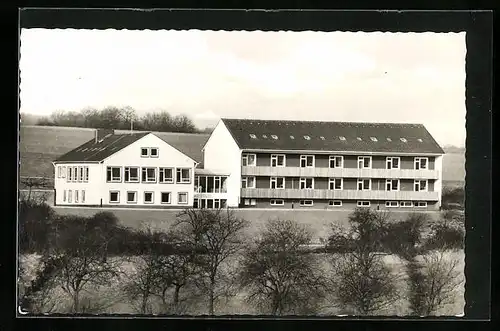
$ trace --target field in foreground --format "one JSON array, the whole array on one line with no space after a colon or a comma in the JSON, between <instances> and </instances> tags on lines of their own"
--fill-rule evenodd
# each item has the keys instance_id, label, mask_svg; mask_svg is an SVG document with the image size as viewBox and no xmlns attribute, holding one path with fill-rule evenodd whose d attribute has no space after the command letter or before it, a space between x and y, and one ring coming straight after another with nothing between
<instances>
[{"instance_id":1,"label":"field in foreground","mask_svg":"<svg viewBox=\"0 0 500 331\"><path fill-rule=\"evenodd\" d=\"M92 288L85 294L84 298L101 307L101 313L128 314L138 313L135 307L123 293L122 288L128 277L135 271L134 258L113 258L120 259L120 276L112 280L112 285ZM384 260L391 268L393 273L399 276L398 287L401 298L388 309L379 312L379 315L405 316L409 314L407 295L407 286L404 262L396 256L387 255ZM240 292L227 300L216 305L216 315L255 314L260 313L245 302L245 292ZM452 316L462 314L464 310L464 291L465 279L461 285L457 288L451 303L444 306L437 311L436 315ZM20 257L20 263L24 270L21 282L25 284L32 279L40 257L36 255L25 255ZM59 288L55 288L48 296L57 302L54 312L65 312L70 305L67 295ZM196 315L207 314L207 305L202 296L191 301L190 308L184 313L190 315ZM446 259L457 259L459 263L456 270L462 272L464 268L464 251L446 251ZM334 315L343 313L325 302L324 308L319 311L317 315ZM325 254L315 254L324 267L325 273L328 274L327 260L329 256ZM154 309L152 313L158 313Z\"/></svg>"}]
</instances>

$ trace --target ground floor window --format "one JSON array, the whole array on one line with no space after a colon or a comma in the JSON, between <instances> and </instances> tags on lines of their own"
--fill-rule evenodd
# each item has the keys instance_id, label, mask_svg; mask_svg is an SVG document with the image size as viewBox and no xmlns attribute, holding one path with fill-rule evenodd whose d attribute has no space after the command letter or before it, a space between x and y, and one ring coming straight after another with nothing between
<instances>
[{"instance_id":1,"label":"ground floor window","mask_svg":"<svg viewBox=\"0 0 500 331\"><path fill-rule=\"evenodd\" d=\"M84 203L85 203L85 190L82 190L81 193L81 202Z\"/></svg>"},{"instance_id":2,"label":"ground floor window","mask_svg":"<svg viewBox=\"0 0 500 331\"><path fill-rule=\"evenodd\" d=\"M329 202L329 206L333 206L338 207L342 206L342 201L340 200L330 200Z\"/></svg>"},{"instance_id":3,"label":"ground floor window","mask_svg":"<svg viewBox=\"0 0 500 331\"><path fill-rule=\"evenodd\" d=\"M66 202L67 196L67 191L65 190L63 190L63 202Z\"/></svg>"},{"instance_id":4,"label":"ground floor window","mask_svg":"<svg viewBox=\"0 0 500 331\"><path fill-rule=\"evenodd\" d=\"M72 190L68 190L68 203L72 203Z\"/></svg>"},{"instance_id":5,"label":"ground floor window","mask_svg":"<svg viewBox=\"0 0 500 331\"><path fill-rule=\"evenodd\" d=\"M77 190L75 190L75 203L78 203L79 201L79 191Z\"/></svg>"},{"instance_id":6,"label":"ground floor window","mask_svg":"<svg viewBox=\"0 0 500 331\"><path fill-rule=\"evenodd\" d=\"M144 203L152 204L154 201L154 192L144 192Z\"/></svg>"},{"instance_id":7,"label":"ground floor window","mask_svg":"<svg viewBox=\"0 0 500 331\"><path fill-rule=\"evenodd\" d=\"M256 199L244 199L244 203L242 203L246 206L252 206L256 205Z\"/></svg>"},{"instance_id":8,"label":"ground floor window","mask_svg":"<svg viewBox=\"0 0 500 331\"><path fill-rule=\"evenodd\" d=\"M171 202L171 193L169 192L162 192L161 195L161 203L164 204L170 204Z\"/></svg>"},{"instance_id":9,"label":"ground floor window","mask_svg":"<svg viewBox=\"0 0 500 331\"><path fill-rule=\"evenodd\" d=\"M427 202L425 201L417 201L415 204L416 207L427 207Z\"/></svg>"},{"instance_id":10,"label":"ground floor window","mask_svg":"<svg viewBox=\"0 0 500 331\"><path fill-rule=\"evenodd\" d=\"M188 202L188 193L186 192L182 192L178 193L178 203L181 204L187 204Z\"/></svg>"},{"instance_id":11,"label":"ground floor window","mask_svg":"<svg viewBox=\"0 0 500 331\"><path fill-rule=\"evenodd\" d=\"M130 203L136 203L137 201L137 192L135 191L131 191L127 192L127 202Z\"/></svg>"},{"instance_id":12,"label":"ground floor window","mask_svg":"<svg viewBox=\"0 0 500 331\"><path fill-rule=\"evenodd\" d=\"M201 208L214 209L225 208L226 206L226 199L194 199L193 204L193 208L198 208L203 209Z\"/></svg>"},{"instance_id":13,"label":"ground floor window","mask_svg":"<svg viewBox=\"0 0 500 331\"><path fill-rule=\"evenodd\" d=\"M300 200L299 203L300 206L313 206L313 200Z\"/></svg>"},{"instance_id":14,"label":"ground floor window","mask_svg":"<svg viewBox=\"0 0 500 331\"><path fill-rule=\"evenodd\" d=\"M412 207L413 207L413 202L409 201L402 201L400 204L401 207L407 207L405 208Z\"/></svg>"},{"instance_id":15,"label":"ground floor window","mask_svg":"<svg viewBox=\"0 0 500 331\"><path fill-rule=\"evenodd\" d=\"M399 205L398 201L386 201L386 207L398 207Z\"/></svg>"},{"instance_id":16,"label":"ground floor window","mask_svg":"<svg viewBox=\"0 0 500 331\"><path fill-rule=\"evenodd\" d=\"M370 201L357 201L357 206L360 207L370 207Z\"/></svg>"},{"instance_id":17,"label":"ground floor window","mask_svg":"<svg viewBox=\"0 0 500 331\"><path fill-rule=\"evenodd\" d=\"M119 201L119 191L110 191L109 198L110 203L118 203Z\"/></svg>"},{"instance_id":18,"label":"ground floor window","mask_svg":"<svg viewBox=\"0 0 500 331\"><path fill-rule=\"evenodd\" d=\"M284 200L282 199L271 199L270 202L271 205L284 205Z\"/></svg>"}]
</instances>

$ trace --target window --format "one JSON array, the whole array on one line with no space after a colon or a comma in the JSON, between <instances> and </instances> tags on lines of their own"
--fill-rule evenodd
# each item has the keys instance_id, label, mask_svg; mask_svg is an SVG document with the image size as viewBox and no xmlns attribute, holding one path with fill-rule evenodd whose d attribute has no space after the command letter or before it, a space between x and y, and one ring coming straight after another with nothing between
<instances>
[{"instance_id":1,"label":"window","mask_svg":"<svg viewBox=\"0 0 500 331\"><path fill-rule=\"evenodd\" d=\"M371 157L369 156L359 156L358 159L358 169L370 169L371 167Z\"/></svg>"},{"instance_id":2,"label":"window","mask_svg":"<svg viewBox=\"0 0 500 331\"><path fill-rule=\"evenodd\" d=\"M392 208L396 207L400 206L399 205L398 201L386 201L386 207Z\"/></svg>"},{"instance_id":3,"label":"window","mask_svg":"<svg viewBox=\"0 0 500 331\"><path fill-rule=\"evenodd\" d=\"M325 140L325 137L324 136L320 136L321 141L322 140Z\"/></svg>"},{"instance_id":4,"label":"window","mask_svg":"<svg viewBox=\"0 0 500 331\"><path fill-rule=\"evenodd\" d=\"M271 157L271 167L284 167L285 165L285 155L281 154L272 154Z\"/></svg>"},{"instance_id":5,"label":"window","mask_svg":"<svg viewBox=\"0 0 500 331\"><path fill-rule=\"evenodd\" d=\"M66 202L67 196L66 198L67 194L67 191L65 190L63 190L63 202Z\"/></svg>"},{"instance_id":6,"label":"window","mask_svg":"<svg viewBox=\"0 0 500 331\"><path fill-rule=\"evenodd\" d=\"M270 180L270 188L273 189L284 189L285 187L285 178L283 177L271 177Z\"/></svg>"},{"instance_id":7,"label":"window","mask_svg":"<svg viewBox=\"0 0 500 331\"><path fill-rule=\"evenodd\" d=\"M68 190L68 203L72 203L72 190Z\"/></svg>"},{"instance_id":8,"label":"window","mask_svg":"<svg viewBox=\"0 0 500 331\"><path fill-rule=\"evenodd\" d=\"M392 139L389 137L385 138L388 140L386 141L392 142Z\"/></svg>"},{"instance_id":9,"label":"window","mask_svg":"<svg viewBox=\"0 0 500 331\"><path fill-rule=\"evenodd\" d=\"M338 207L342 206L342 201L340 200L330 200L329 202L329 206L333 206Z\"/></svg>"},{"instance_id":10,"label":"window","mask_svg":"<svg viewBox=\"0 0 500 331\"><path fill-rule=\"evenodd\" d=\"M150 157L155 158L157 158L159 155L159 149L157 148L151 148L150 151Z\"/></svg>"},{"instance_id":11,"label":"window","mask_svg":"<svg viewBox=\"0 0 500 331\"><path fill-rule=\"evenodd\" d=\"M84 167L79 167L79 174L78 181L81 182L84 180Z\"/></svg>"},{"instance_id":12,"label":"window","mask_svg":"<svg viewBox=\"0 0 500 331\"><path fill-rule=\"evenodd\" d=\"M386 182L386 190L389 191L398 191L399 189L399 180L397 179L387 179Z\"/></svg>"},{"instance_id":13,"label":"window","mask_svg":"<svg viewBox=\"0 0 500 331\"><path fill-rule=\"evenodd\" d=\"M161 203L164 204L170 204L171 202L171 193L169 192L161 192Z\"/></svg>"},{"instance_id":14,"label":"window","mask_svg":"<svg viewBox=\"0 0 500 331\"><path fill-rule=\"evenodd\" d=\"M72 181L72 167L68 167L68 174L67 181L70 182Z\"/></svg>"},{"instance_id":15,"label":"window","mask_svg":"<svg viewBox=\"0 0 500 331\"><path fill-rule=\"evenodd\" d=\"M124 182L128 183L135 182L139 182L139 168L137 167L125 167L124 170Z\"/></svg>"},{"instance_id":16,"label":"window","mask_svg":"<svg viewBox=\"0 0 500 331\"><path fill-rule=\"evenodd\" d=\"M252 139L256 139L257 138L255 134L249 134L249 135Z\"/></svg>"},{"instance_id":17,"label":"window","mask_svg":"<svg viewBox=\"0 0 500 331\"><path fill-rule=\"evenodd\" d=\"M85 190L82 190L81 193L81 202L84 203L85 203Z\"/></svg>"},{"instance_id":18,"label":"window","mask_svg":"<svg viewBox=\"0 0 500 331\"><path fill-rule=\"evenodd\" d=\"M377 142L377 138L375 137L370 137L370 138L373 142Z\"/></svg>"},{"instance_id":19,"label":"window","mask_svg":"<svg viewBox=\"0 0 500 331\"><path fill-rule=\"evenodd\" d=\"M263 134L262 137L267 139L267 135Z\"/></svg>"},{"instance_id":20,"label":"window","mask_svg":"<svg viewBox=\"0 0 500 331\"><path fill-rule=\"evenodd\" d=\"M407 139L405 138L401 138L399 139L403 142L407 142Z\"/></svg>"},{"instance_id":21,"label":"window","mask_svg":"<svg viewBox=\"0 0 500 331\"><path fill-rule=\"evenodd\" d=\"M73 182L79 181L78 180L78 167L74 166L76 167L73 167Z\"/></svg>"},{"instance_id":22,"label":"window","mask_svg":"<svg viewBox=\"0 0 500 331\"><path fill-rule=\"evenodd\" d=\"M424 141L420 138L418 138L417 140L418 142L422 142Z\"/></svg>"},{"instance_id":23,"label":"window","mask_svg":"<svg viewBox=\"0 0 500 331\"><path fill-rule=\"evenodd\" d=\"M426 169L428 168L428 158L426 157L416 157L414 161L415 170Z\"/></svg>"},{"instance_id":24,"label":"window","mask_svg":"<svg viewBox=\"0 0 500 331\"><path fill-rule=\"evenodd\" d=\"M271 199L270 201L270 205L284 205L284 200L282 199Z\"/></svg>"},{"instance_id":25,"label":"window","mask_svg":"<svg viewBox=\"0 0 500 331\"><path fill-rule=\"evenodd\" d=\"M144 192L144 203L150 204L154 203L154 192Z\"/></svg>"},{"instance_id":26,"label":"window","mask_svg":"<svg viewBox=\"0 0 500 331\"><path fill-rule=\"evenodd\" d=\"M256 154L242 154L242 165L245 166L255 166L256 164Z\"/></svg>"},{"instance_id":27,"label":"window","mask_svg":"<svg viewBox=\"0 0 500 331\"><path fill-rule=\"evenodd\" d=\"M66 176L66 166L62 166L62 171L61 178L65 178Z\"/></svg>"},{"instance_id":28,"label":"window","mask_svg":"<svg viewBox=\"0 0 500 331\"><path fill-rule=\"evenodd\" d=\"M360 207L370 207L370 201L357 201L357 206Z\"/></svg>"},{"instance_id":29,"label":"window","mask_svg":"<svg viewBox=\"0 0 500 331\"><path fill-rule=\"evenodd\" d=\"M272 138L276 140L278 139L278 136L276 135L271 135Z\"/></svg>"},{"instance_id":30,"label":"window","mask_svg":"<svg viewBox=\"0 0 500 331\"><path fill-rule=\"evenodd\" d=\"M141 157L149 157L149 148L141 148Z\"/></svg>"},{"instance_id":31,"label":"window","mask_svg":"<svg viewBox=\"0 0 500 331\"><path fill-rule=\"evenodd\" d=\"M369 179L358 179L358 183L357 181L358 186L358 190L370 190L371 188L371 180Z\"/></svg>"},{"instance_id":32,"label":"window","mask_svg":"<svg viewBox=\"0 0 500 331\"><path fill-rule=\"evenodd\" d=\"M414 183L414 190L417 191L427 191L427 180L415 180Z\"/></svg>"},{"instance_id":33,"label":"window","mask_svg":"<svg viewBox=\"0 0 500 331\"><path fill-rule=\"evenodd\" d=\"M75 203L78 203L79 201L79 191L77 190L75 190L75 200L74 198Z\"/></svg>"},{"instance_id":34,"label":"window","mask_svg":"<svg viewBox=\"0 0 500 331\"><path fill-rule=\"evenodd\" d=\"M109 202L112 203L118 203L119 201L119 191L110 191L109 198Z\"/></svg>"},{"instance_id":35,"label":"window","mask_svg":"<svg viewBox=\"0 0 500 331\"><path fill-rule=\"evenodd\" d=\"M107 167L107 182L120 182L121 180L121 167Z\"/></svg>"},{"instance_id":36,"label":"window","mask_svg":"<svg viewBox=\"0 0 500 331\"><path fill-rule=\"evenodd\" d=\"M299 203L300 206L313 206L313 200L300 200Z\"/></svg>"},{"instance_id":37,"label":"window","mask_svg":"<svg viewBox=\"0 0 500 331\"><path fill-rule=\"evenodd\" d=\"M306 135L304 135L304 139L309 140L311 139L310 136Z\"/></svg>"},{"instance_id":38,"label":"window","mask_svg":"<svg viewBox=\"0 0 500 331\"><path fill-rule=\"evenodd\" d=\"M136 203L137 201L137 192L133 191L128 191L127 194L127 203Z\"/></svg>"},{"instance_id":39,"label":"window","mask_svg":"<svg viewBox=\"0 0 500 331\"><path fill-rule=\"evenodd\" d=\"M178 204L187 204L188 202L188 193L186 192L181 192L179 193L178 194Z\"/></svg>"},{"instance_id":40,"label":"window","mask_svg":"<svg viewBox=\"0 0 500 331\"><path fill-rule=\"evenodd\" d=\"M413 207L413 203L410 201L402 201L400 204L401 207L409 208L407 207Z\"/></svg>"},{"instance_id":41,"label":"window","mask_svg":"<svg viewBox=\"0 0 500 331\"><path fill-rule=\"evenodd\" d=\"M214 199L214 208L217 209L221 208L221 206L220 199Z\"/></svg>"},{"instance_id":42,"label":"window","mask_svg":"<svg viewBox=\"0 0 500 331\"><path fill-rule=\"evenodd\" d=\"M252 205L252 206L256 205L256 199L244 199L244 205Z\"/></svg>"},{"instance_id":43,"label":"window","mask_svg":"<svg viewBox=\"0 0 500 331\"><path fill-rule=\"evenodd\" d=\"M255 177L242 177L242 188L255 188Z\"/></svg>"},{"instance_id":44,"label":"window","mask_svg":"<svg viewBox=\"0 0 500 331\"><path fill-rule=\"evenodd\" d=\"M162 183L173 183L174 180L173 175L173 168L160 168L159 171L159 182Z\"/></svg>"},{"instance_id":45,"label":"window","mask_svg":"<svg viewBox=\"0 0 500 331\"><path fill-rule=\"evenodd\" d=\"M314 155L301 155L300 158L300 167L314 167Z\"/></svg>"},{"instance_id":46,"label":"window","mask_svg":"<svg viewBox=\"0 0 500 331\"><path fill-rule=\"evenodd\" d=\"M293 135L290 135L290 139L293 139L291 140L295 139Z\"/></svg>"},{"instance_id":47,"label":"window","mask_svg":"<svg viewBox=\"0 0 500 331\"><path fill-rule=\"evenodd\" d=\"M339 139L342 141L346 141L346 138L343 136L339 136Z\"/></svg>"},{"instance_id":48,"label":"window","mask_svg":"<svg viewBox=\"0 0 500 331\"><path fill-rule=\"evenodd\" d=\"M362 141L362 138L358 137L357 138L358 141Z\"/></svg>"},{"instance_id":49,"label":"window","mask_svg":"<svg viewBox=\"0 0 500 331\"><path fill-rule=\"evenodd\" d=\"M148 167L143 167L142 170L142 175L141 180L142 178L142 183L155 183L156 181L156 168Z\"/></svg>"},{"instance_id":50,"label":"window","mask_svg":"<svg viewBox=\"0 0 500 331\"><path fill-rule=\"evenodd\" d=\"M343 186L343 182L342 178L330 178L329 181L329 189L332 190L342 190Z\"/></svg>"},{"instance_id":51,"label":"window","mask_svg":"<svg viewBox=\"0 0 500 331\"><path fill-rule=\"evenodd\" d=\"M191 168L177 168L176 173L176 182L179 183L190 183L191 176L190 173Z\"/></svg>"},{"instance_id":52,"label":"window","mask_svg":"<svg viewBox=\"0 0 500 331\"><path fill-rule=\"evenodd\" d=\"M300 189L314 189L314 178L300 178Z\"/></svg>"},{"instance_id":53,"label":"window","mask_svg":"<svg viewBox=\"0 0 500 331\"><path fill-rule=\"evenodd\" d=\"M427 207L427 202L425 201L417 201L415 204L416 207Z\"/></svg>"},{"instance_id":54,"label":"window","mask_svg":"<svg viewBox=\"0 0 500 331\"><path fill-rule=\"evenodd\" d=\"M343 156L330 156L329 159L329 167L332 168L342 168L343 166Z\"/></svg>"},{"instance_id":55,"label":"window","mask_svg":"<svg viewBox=\"0 0 500 331\"><path fill-rule=\"evenodd\" d=\"M193 208L199 208L199 206L198 199L194 199L193 202Z\"/></svg>"},{"instance_id":56,"label":"window","mask_svg":"<svg viewBox=\"0 0 500 331\"><path fill-rule=\"evenodd\" d=\"M62 170L61 171L61 166L57 166L57 177L60 178L61 178L61 174Z\"/></svg>"},{"instance_id":57,"label":"window","mask_svg":"<svg viewBox=\"0 0 500 331\"><path fill-rule=\"evenodd\" d=\"M386 160L386 168L389 169L399 169L400 167L400 158L398 157L387 157Z\"/></svg>"},{"instance_id":58,"label":"window","mask_svg":"<svg viewBox=\"0 0 500 331\"><path fill-rule=\"evenodd\" d=\"M89 167L87 166L85 166L84 182L88 182L89 180Z\"/></svg>"}]
</instances>

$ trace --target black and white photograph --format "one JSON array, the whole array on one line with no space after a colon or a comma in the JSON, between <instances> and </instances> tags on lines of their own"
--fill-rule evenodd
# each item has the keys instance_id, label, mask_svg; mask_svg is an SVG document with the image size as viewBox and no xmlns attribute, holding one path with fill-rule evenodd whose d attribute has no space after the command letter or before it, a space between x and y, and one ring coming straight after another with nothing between
<instances>
[{"instance_id":1,"label":"black and white photograph","mask_svg":"<svg viewBox=\"0 0 500 331\"><path fill-rule=\"evenodd\" d=\"M337 316L463 317L465 306L465 260L466 32L454 32L234 31L22 28L20 32L20 87L18 247L18 313L24 315L133 314L137 316Z\"/></svg>"}]
</instances>

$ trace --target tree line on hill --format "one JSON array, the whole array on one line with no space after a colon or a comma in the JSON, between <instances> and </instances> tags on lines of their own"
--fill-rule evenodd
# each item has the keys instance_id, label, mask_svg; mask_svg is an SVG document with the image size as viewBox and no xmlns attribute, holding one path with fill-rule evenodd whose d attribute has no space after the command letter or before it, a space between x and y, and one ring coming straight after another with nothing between
<instances>
[{"instance_id":1,"label":"tree line on hill","mask_svg":"<svg viewBox=\"0 0 500 331\"><path fill-rule=\"evenodd\" d=\"M398 300L409 300L410 314L419 316L434 314L442 305L455 301L457 288L462 282L461 273L456 268L458 261L446 257L444 251L451 249L464 249L463 215L446 213L441 221L432 224L425 214L410 214L407 219L396 222L389 220L389 214L361 208L354 210L349 217L349 228L341 228L332 222L332 231L327 243L321 248L311 248L312 232L307 226L288 220L270 220L258 234L249 238L244 234L250 222L237 216L229 209L210 210L204 209L187 209L179 213L170 229L162 231L149 228L137 230L122 227L115 215L109 212L100 212L91 217L57 215L51 207L40 201L22 200L20 207L20 254L36 253L42 255L41 262L32 280L19 295L24 310L32 313L62 312L54 307L62 299L51 296L52 291L58 287L69 299L66 313L94 313L103 311L101 289L99 298L83 297L94 286L111 286L112 280L118 280L120 290L138 313L184 314L189 311L190 305L202 303L207 314L214 315L217 310L217 304L240 293L245 297L245 301L263 314L276 315L297 315L318 314L326 307L334 307L341 314L373 315L395 305ZM407 277L402 277L384 259L395 255L402 259ZM135 272L126 272L120 267L124 261L133 261ZM409 284L402 287L401 282Z\"/></svg>"},{"instance_id":2,"label":"tree line on hill","mask_svg":"<svg viewBox=\"0 0 500 331\"><path fill-rule=\"evenodd\" d=\"M212 129L208 128L201 130L196 127L192 119L185 115L171 115L168 111L151 112L141 115L137 115L136 111L130 107L106 107L102 109L87 108L80 111L55 111L51 115L38 118L35 123L41 126L56 126L111 129L126 130L130 130L132 125L134 130L143 131L171 132L194 133L210 133ZM28 116L27 121L34 121Z\"/></svg>"}]
</instances>

